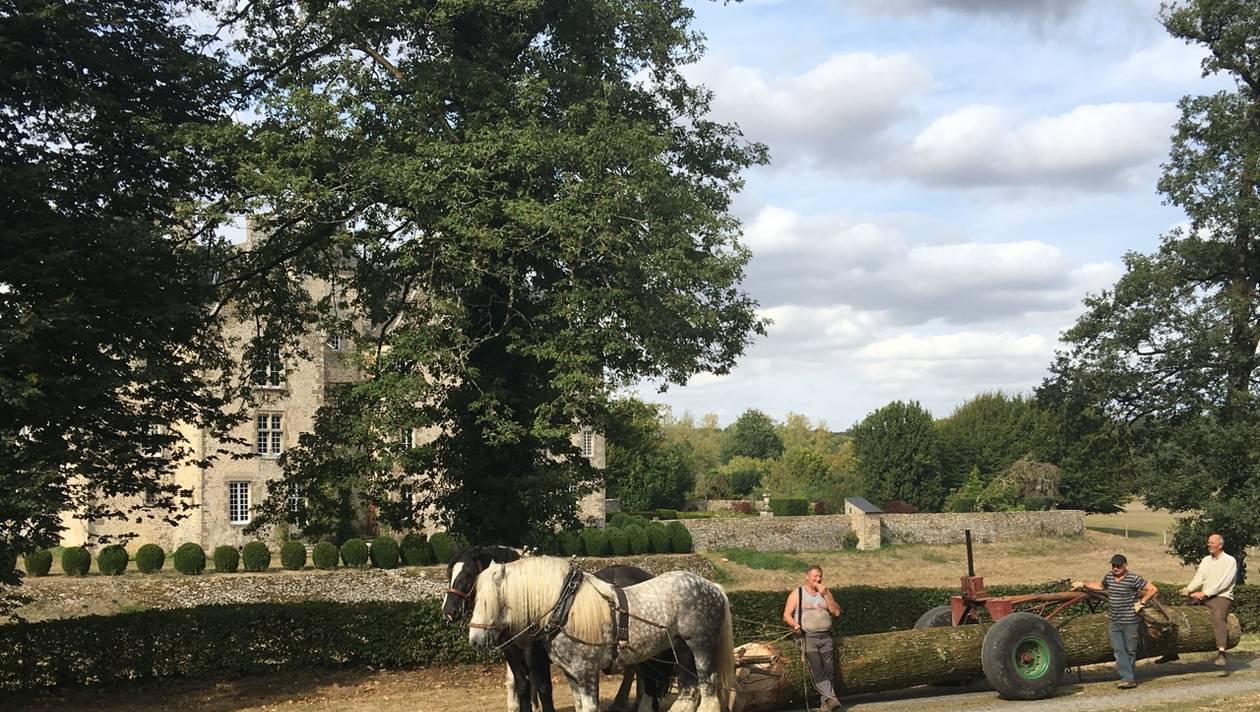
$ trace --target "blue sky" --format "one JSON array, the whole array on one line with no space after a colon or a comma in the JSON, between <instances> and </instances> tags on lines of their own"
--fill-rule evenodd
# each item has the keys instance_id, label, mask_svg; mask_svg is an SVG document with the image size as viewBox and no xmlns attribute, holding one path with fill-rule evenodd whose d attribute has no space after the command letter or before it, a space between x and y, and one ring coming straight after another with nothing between
<instances>
[{"instance_id":1,"label":"blue sky","mask_svg":"<svg viewBox=\"0 0 1260 712\"><path fill-rule=\"evenodd\" d=\"M695 27L707 37L708 54L687 73L716 92L712 113L770 147L773 165L753 170L735 206L753 257L744 286L774 323L729 376L703 374L660 395L646 385L640 395L669 405L675 413L717 413L724 424L751 406L779 418L794 410L843 430L892 399L917 400L941 418L974 394L987 390L1028 391L1043 379L1062 330L1074 322L1085 294L1108 288L1121 273L1124 253L1154 249L1161 234L1185 219L1154 190L1181 96L1226 88L1220 77L1200 78L1202 51L1168 37L1158 22L1159 0L767 0L730 4L694 0Z\"/></svg>"}]
</instances>

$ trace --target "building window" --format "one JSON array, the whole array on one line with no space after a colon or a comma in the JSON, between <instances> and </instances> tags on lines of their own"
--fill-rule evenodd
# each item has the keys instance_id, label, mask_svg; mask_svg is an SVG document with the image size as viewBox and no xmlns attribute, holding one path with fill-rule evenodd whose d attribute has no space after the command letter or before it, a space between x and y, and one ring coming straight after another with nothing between
<instances>
[{"instance_id":1,"label":"building window","mask_svg":"<svg viewBox=\"0 0 1260 712\"><path fill-rule=\"evenodd\" d=\"M147 434L153 438L160 438L168 434L168 430L165 425L151 424L147 428ZM146 448L145 453L153 457L164 458L168 458L170 454L164 446L159 444L155 447Z\"/></svg>"},{"instance_id":2,"label":"building window","mask_svg":"<svg viewBox=\"0 0 1260 712\"><path fill-rule=\"evenodd\" d=\"M400 500L409 514L414 508L414 491L412 485L406 484L401 486L400 496Z\"/></svg>"},{"instance_id":3,"label":"building window","mask_svg":"<svg viewBox=\"0 0 1260 712\"><path fill-rule=\"evenodd\" d=\"M301 511L303 502L302 491L302 485L295 483L288 484L288 492L287 496L288 508L290 512L296 514Z\"/></svg>"},{"instance_id":4,"label":"building window","mask_svg":"<svg viewBox=\"0 0 1260 712\"><path fill-rule=\"evenodd\" d=\"M343 339L340 333L329 333L327 340L327 344L330 350L339 352L342 348Z\"/></svg>"},{"instance_id":5,"label":"building window","mask_svg":"<svg viewBox=\"0 0 1260 712\"><path fill-rule=\"evenodd\" d=\"M278 346L270 349L260 359L253 372L253 385L262 388L279 388L285 386L285 376L283 364Z\"/></svg>"},{"instance_id":6,"label":"building window","mask_svg":"<svg viewBox=\"0 0 1260 712\"><path fill-rule=\"evenodd\" d=\"M594 444L595 436L592 430L583 430L581 434L581 452L583 456L589 458L594 456Z\"/></svg>"},{"instance_id":7,"label":"building window","mask_svg":"<svg viewBox=\"0 0 1260 712\"><path fill-rule=\"evenodd\" d=\"M264 457L278 457L282 451L282 414L258 414L257 419L257 453Z\"/></svg>"},{"instance_id":8,"label":"building window","mask_svg":"<svg viewBox=\"0 0 1260 712\"><path fill-rule=\"evenodd\" d=\"M400 443L404 448L409 449L414 448L414 431L411 429L403 429L400 433Z\"/></svg>"},{"instance_id":9,"label":"building window","mask_svg":"<svg viewBox=\"0 0 1260 712\"><path fill-rule=\"evenodd\" d=\"M241 481L228 482L228 504L229 524L247 524L250 520L250 483Z\"/></svg>"}]
</instances>

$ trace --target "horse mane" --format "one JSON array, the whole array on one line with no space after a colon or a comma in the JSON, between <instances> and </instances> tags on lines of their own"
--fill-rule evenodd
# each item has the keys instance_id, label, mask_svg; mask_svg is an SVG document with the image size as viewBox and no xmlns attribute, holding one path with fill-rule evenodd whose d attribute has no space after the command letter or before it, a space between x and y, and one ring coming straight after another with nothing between
<instances>
[{"instance_id":1,"label":"horse mane","mask_svg":"<svg viewBox=\"0 0 1260 712\"><path fill-rule=\"evenodd\" d=\"M504 565L502 581L496 587L491 577L494 571L488 570L478 575L476 600L473 618L477 620L496 619L505 606L508 612L505 618L508 635L515 635L533 624L543 624L558 600L570 564L567 559L552 557L527 557ZM580 641L591 643L605 643L605 630L610 620L610 611L607 601L601 594L608 585L585 573L584 580L575 597L565 630Z\"/></svg>"}]
</instances>

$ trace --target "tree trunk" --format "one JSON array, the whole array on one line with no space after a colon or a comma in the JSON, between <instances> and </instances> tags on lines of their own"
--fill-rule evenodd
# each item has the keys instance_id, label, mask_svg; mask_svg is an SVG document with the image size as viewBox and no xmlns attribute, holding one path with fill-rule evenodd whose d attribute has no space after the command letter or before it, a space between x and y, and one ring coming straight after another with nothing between
<instances>
[{"instance_id":1,"label":"tree trunk","mask_svg":"<svg viewBox=\"0 0 1260 712\"><path fill-rule=\"evenodd\" d=\"M836 640L837 681L843 694L899 689L919 685L982 678L981 646L990 624L900 631L840 638ZM1185 652L1208 651L1216 649L1207 607L1169 607L1175 626L1176 636L1168 632L1154 639L1143 625L1139 659L1158 656L1175 649ZM1106 613L1098 613L1054 622L1059 629L1069 667L1113 661ZM811 701L818 698L808 681L799 649L793 641L780 641L772 645L785 665L786 702L800 702L807 688ZM1241 628L1236 616L1229 616L1229 648L1236 646L1241 635Z\"/></svg>"}]
</instances>

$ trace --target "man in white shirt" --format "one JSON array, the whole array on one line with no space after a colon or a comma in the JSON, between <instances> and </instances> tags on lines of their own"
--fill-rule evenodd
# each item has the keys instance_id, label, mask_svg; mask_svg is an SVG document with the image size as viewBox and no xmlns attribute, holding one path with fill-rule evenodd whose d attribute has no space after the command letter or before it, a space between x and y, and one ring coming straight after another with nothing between
<instances>
[{"instance_id":1,"label":"man in white shirt","mask_svg":"<svg viewBox=\"0 0 1260 712\"><path fill-rule=\"evenodd\" d=\"M1237 561L1223 550L1225 541L1220 534L1213 533L1207 540L1208 556L1203 558L1192 581L1180 591L1181 595L1190 597L1209 608L1218 652L1214 664L1220 667L1225 667L1228 632L1228 615L1232 602L1235 583L1237 576Z\"/></svg>"}]
</instances>

